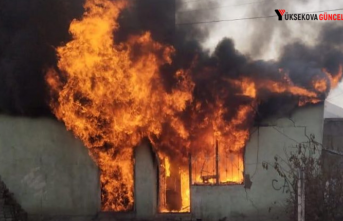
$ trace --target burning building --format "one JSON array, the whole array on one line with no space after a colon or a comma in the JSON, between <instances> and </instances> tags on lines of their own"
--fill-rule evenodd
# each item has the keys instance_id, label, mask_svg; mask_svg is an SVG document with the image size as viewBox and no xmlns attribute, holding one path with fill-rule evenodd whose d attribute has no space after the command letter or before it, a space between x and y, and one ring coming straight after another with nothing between
<instances>
[{"instance_id":1,"label":"burning building","mask_svg":"<svg viewBox=\"0 0 343 221\"><path fill-rule=\"evenodd\" d=\"M66 131L63 125L53 120L44 118L34 119L20 118L0 115L1 164L0 171L1 177L33 220L37 220L41 217L58 220L72 220L76 219L91 220L96 218L100 220L107 219L126 220L135 219L218 220L225 218L237 220L289 220L284 208L290 185L278 176L276 172L263 170L261 162L271 162L275 156L285 156L286 151L291 151L298 142L306 141L308 135L314 134L318 142L321 142L323 121L323 105L298 108L292 115L285 117L270 117L251 128L250 140L246 143L242 158L242 164L238 163L219 171L219 176L225 176L233 170L242 170L243 180L228 182L217 182L216 165L216 155L210 155L203 161L192 158L186 162L189 169L184 172L185 168L158 156L150 142L146 139L139 143L132 154L134 162L130 173L133 179L132 200L132 209L125 212L104 211L104 200L101 189L102 187L101 172L80 141L74 138L72 134ZM199 168L211 167L208 174L201 175L195 165L202 162L205 166ZM218 166L231 159L220 155ZM120 193L128 193L128 190L121 186ZM214 141L212 148L215 154L216 146ZM125 206L129 202L122 201Z\"/></svg>"},{"instance_id":2,"label":"burning building","mask_svg":"<svg viewBox=\"0 0 343 221\"><path fill-rule=\"evenodd\" d=\"M198 42L190 36L204 34L199 29L181 27L175 30L173 13L177 5L172 1L162 2L136 1L86 0L83 4L83 14L70 22L69 31L71 35L62 43L44 42L54 44L53 57L40 66L49 107L55 118L63 122L67 130L72 132L76 140L59 124L50 119L31 119L2 116L1 154L4 165L0 171L5 182L18 197L24 208L32 215L60 215L81 216L85 219L110 217L121 219L140 218L172 218L212 220L228 219L265 220L286 219L281 206L287 195L287 183L261 171L260 164L271 159L296 143L305 141L309 134L314 134L321 142L322 132L322 102L331 88L336 86L342 77L342 65L343 57L341 51L326 41L326 32L320 37L324 40L319 45L309 46L299 44L287 45L279 61L256 61L238 52L231 39L223 39L212 54L203 51ZM14 101L3 102L4 111L25 115L27 107L16 96ZM2 65L0 69L12 73L11 65ZM6 88L10 84L15 80L10 78L4 83ZM16 134L17 139L9 139L8 133Z\"/></svg>"}]
</instances>

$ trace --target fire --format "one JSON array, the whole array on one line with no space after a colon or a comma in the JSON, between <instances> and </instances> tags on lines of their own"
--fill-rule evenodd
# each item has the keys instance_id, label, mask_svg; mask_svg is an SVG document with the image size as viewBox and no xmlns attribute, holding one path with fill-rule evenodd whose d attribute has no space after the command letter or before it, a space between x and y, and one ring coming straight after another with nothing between
<instances>
[{"instance_id":1,"label":"fire","mask_svg":"<svg viewBox=\"0 0 343 221\"><path fill-rule=\"evenodd\" d=\"M327 82L325 79L315 78L317 79L313 80L313 85L316 91L323 92L327 91L328 87Z\"/></svg>"},{"instance_id":2,"label":"fire","mask_svg":"<svg viewBox=\"0 0 343 221\"><path fill-rule=\"evenodd\" d=\"M185 109L186 103L191 99L192 83L188 81L183 71L176 72L175 76L178 80L179 87L168 94L163 88L158 70L161 65L170 62L170 57L174 49L169 46L164 46L152 40L150 34L146 33L140 36L132 36L127 43L116 45L113 41L113 33L118 27L116 20L121 9L127 4L121 1L88 0L85 5L86 12L82 20L75 20L71 23L70 30L73 36L73 40L56 50L59 56L58 66L61 77L51 69L47 75L47 81L53 92L57 94L58 100L51 105L56 116L65 123L66 127L82 140L89 149L91 155L99 165L101 172L103 210L125 211L133 209L133 174L132 147L138 144L143 137L153 134L158 136L161 132L163 123L168 119L172 119L172 126L177 127L182 126L178 120L172 118L176 113ZM134 47L138 47L145 52L144 56L135 59L131 57ZM66 79L65 83L62 78Z\"/></svg>"},{"instance_id":3,"label":"fire","mask_svg":"<svg viewBox=\"0 0 343 221\"><path fill-rule=\"evenodd\" d=\"M301 96L301 98L298 103L299 106L303 106L309 103L315 104L321 101L322 100L318 99L318 95L317 93L298 86L296 86L290 83L286 84L285 84L281 82L275 82L267 80L268 81L263 82L264 87L270 91L274 93L286 93L286 92L291 94Z\"/></svg>"},{"instance_id":4,"label":"fire","mask_svg":"<svg viewBox=\"0 0 343 221\"><path fill-rule=\"evenodd\" d=\"M232 84L241 89L242 93L241 94L245 96L251 97L252 98L256 98L256 93L257 93L256 89L256 85L254 81L252 79L245 77L244 76L241 80L241 81L236 80L224 79L225 80Z\"/></svg>"},{"instance_id":5,"label":"fire","mask_svg":"<svg viewBox=\"0 0 343 221\"><path fill-rule=\"evenodd\" d=\"M190 212L190 188L189 171L186 169L182 170L181 170L180 174L181 180L181 189L182 205L182 209L179 211L177 212Z\"/></svg>"},{"instance_id":6,"label":"fire","mask_svg":"<svg viewBox=\"0 0 343 221\"><path fill-rule=\"evenodd\" d=\"M243 157L243 151L246 143L249 138L249 128L241 129L240 127L243 121L244 122L248 120L249 116L253 116L255 112L254 107L255 103L240 107L235 117L230 122L226 123L222 118L225 113L221 112L218 117L220 119L214 122L213 129L207 132L204 140L201 140L203 143L201 147L204 151L192 153L192 171L194 184L198 184L207 183L211 184L220 183L235 183L239 184L243 182L243 174L244 170Z\"/></svg>"},{"instance_id":7,"label":"fire","mask_svg":"<svg viewBox=\"0 0 343 221\"><path fill-rule=\"evenodd\" d=\"M134 209L133 150L145 136L149 139L159 160L160 174L159 203L161 212L190 212L190 184L241 184L244 180L244 165L243 154L260 100L259 95L263 90L275 94L287 94L299 98L299 106L322 101L320 95L329 88L328 82L334 87L342 77L342 66L338 74L334 76L324 70L323 72L328 81L321 77L313 79L313 88L304 88L295 84L285 75L286 71L282 69L279 73L282 80L256 79L252 77L243 77L239 79L219 79L226 84L218 89L212 84L213 90L207 91L208 99L200 100L197 95L203 92L202 86L196 85L194 71L204 71L203 78L212 77L208 73L215 70L206 67L202 70L190 68L186 70L176 70L173 76L176 83L167 90L160 69L164 65L173 63L172 56L175 50L172 46L162 44L153 40L150 32L130 36L127 41L119 43L114 41L114 36L119 27L117 20L119 13L129 4L125 1L97 0L87 0L84 7L86 12L81 20L71 21L70 29L73 39L65 45L57 48L58 59L58 71L52 68L47 72L46 81L51 90L51 107L57 118L65 123L66 127L82 140L89 150L90 154L101 170L102 198L102 211L128 211ZM233 109L228 107L227 102L237 102ZM226 88L234 88L234 95Z\"/></svg>"},{"instance_id":8,"label":"fire","mask_svg":"<svg viewBox=\"0 0 343 221\"><path fill-rule=\"evenodd\" d=\"M160 173L159 177L160 181L160 197L161 199L159 203L159 212L190 212L190 187L189 172L187 167L184 167L176 162L171 164L169 157L164 155L160 153L159 159L163 159L160 168Z\"/></svg>"},{"instance_id":9,"label":"fire","mask_svg":"<svg viewBox=\"0 0 343 221\"><path fill-rule=\"evenodd\" d=\"M168 157L165 157L165 167L166 175L165 173L166 177L170 177L170 162Z\"/></svg>"},{"instance_id":10,"label":"fire","mask_svg":"<svg viewBox=\"0 0 343 221\"><path fill-rule=\"evenodd\" d=\"M328 78L330 82L332 88L336 87L341 79L342 79L343 74L343 70L342 65L340 65L338 73L335 75L334 76L325 69L323 69L323 71Z\"/></svg>"}]
</instances>

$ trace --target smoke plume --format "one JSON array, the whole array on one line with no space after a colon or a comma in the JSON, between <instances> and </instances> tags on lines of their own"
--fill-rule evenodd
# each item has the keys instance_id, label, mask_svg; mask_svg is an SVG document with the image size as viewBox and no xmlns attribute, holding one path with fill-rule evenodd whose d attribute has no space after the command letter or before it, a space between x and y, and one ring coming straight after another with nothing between
<instances>
[{"instance_id":1,"label":"smoke plume","mask_svg":"<svg viewBox=\"0 0 343 221\"><path fill-rule=\"evenodd\" d=\"M270 62L262 61L254 61L235 50L233 42L229 39L223 39L217 46L213 54L203 50L199 42L208 36L208 30L196 25L175 26L175 11L182 6L181 2L149 0L145 1L131 1L131 6L122 11L119 20L120 27L115 36L117 42L125 41L130 35L150 31L156 41L172 45L177 49L172 64L161 67L165 87L170 91L177 80L172 77L176 70L181 68L186 69L193 64L195 56L197 60L192 72L192 76L196 83L195 96L198 99L212 100L220 90L225 89L228 94L234 94L234 88L228 88L222 84L222 78L238 78L243 76L274 79L279 78L279 68L287 70L292 81L297 85L310 89L312 77L322 75L322 69L326 68L330 73L337 73L342 60L342 54L339 49L342 44L342 27L330 25L324 26L319 34L319 44L311 47L299 42L285 46L279 61ZM57 60L54 48L68 42L71 37L68 31L71 20L82 16L84 0L70 1L60 1L56 0L46 1L27 1L15 0L11 1L1 0L0 5L0 69L0 111L11 114L28 115L44 115L51 114L48 105L49 99L44 78L47 67L56 66ZM262 109L278 111L284 108L277 104L286 103L280 100L287 100L286 104L294 103L289 96L277 95L278 99L272 95L264 95ZM265 34L272 37L273 30L269 31L258 31L261 35L252 42L260 47L254 51L261 51L269 41ZM194 21L204 20L204 12L198 12L190 15ZM214 73L207 73L205 78L203 69L215 69ZM227 97L231 105L239 103L236 99ZM271 10L267 7L265 11L269 13ZM267 109L264 103L269 103Z\"/></svg>"},{"instance_id":2,"label":"smoke plume","mask_svg":"<svg viewBox=\"0 0 343 221\"><path fill-rule=\"evenodd\" d=\"M49 95L44 78L47 67L56 66L57 60L56 53L54 48L71 39L68 31L71 20L80 17L83 13L83 0L64 1L54 0L47 1L39 0L26 1L24 0L0 0L0 102L0 111L9 114L33 116L46 115L50 115L51 113L48 103Z\"/></svg>"}]
</instances>

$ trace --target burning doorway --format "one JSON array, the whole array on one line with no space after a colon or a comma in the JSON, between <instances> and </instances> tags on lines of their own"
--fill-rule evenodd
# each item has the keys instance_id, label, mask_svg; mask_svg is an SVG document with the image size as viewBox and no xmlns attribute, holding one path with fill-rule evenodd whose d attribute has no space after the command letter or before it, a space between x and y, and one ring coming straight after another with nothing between
<instances>
[{"instance_id":1,"label":"burning doorway","mask_svg":"<svg viewBox=\"0 0 343 221\"><path fill-rule=\"evenodd\" d=\"M185 213L190 212L190 182L189 169L187 164L181 162L171 158L167 156L160 156L160 160L159 171L160 171L159 178L159 211L162 213Z\"/></svg>"}]
</instances>

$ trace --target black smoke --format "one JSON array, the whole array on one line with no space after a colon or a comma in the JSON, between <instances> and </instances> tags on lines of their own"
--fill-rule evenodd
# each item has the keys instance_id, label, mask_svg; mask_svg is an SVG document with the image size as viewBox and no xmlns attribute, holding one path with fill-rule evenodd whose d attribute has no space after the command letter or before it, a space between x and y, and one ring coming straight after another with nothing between
<instances>
[{"instance_id":1,"label":"black smoke","mask_svg":"<svg viewBox=\"0 0 343 221\"><path fill-rule=\"evenodd\" d=\"M235 86L227 80L235 80L239 81L244 77L248 77L258 84L266 79L278 82L285 82L284 75L280 74L280 69L287 75L294 85L317 93L319 98L324 100L330 89L330 82L323 70L327 70L334 76L338 74L339 68L343 63L343 54L340 49L343 42L342 34L343 30L342 26L336 26L331 23L321 26L315 45L308 45L300 41L295 41L284 46L278 59L269 61L257 60L247 55L240 53L235 47L233 40L226 38L220 40L212 54L202 48L201 42L210 36L208 25L195 24L181 25L182 21L175 19L175 11L182 7L182 2L147 0L145 1L133 1L132 7L122 12L119 20L120 28L115 34L117 42L125 41L130 34L141 34L147 31L151 32L153 38L157 41L172 45L176 50L171 63L161 67L161 74L166 90L170 91L177 86L178 80L175 76L175 72L180 69L190 70L192 79L195 84L193 95L194 100L179 117L192 134L188 140L176 139L168 139L179 135L168 124L164 125L163 131L160 138L152 137L154 143L170 156L180 155L185 156L187 149L171 148L184 146L188 142L196 142L205 132L200 130L198 125L203 125L205 119L214 112L217 101L220 100L227 109L223 120L229 125L231 120L237 113L239 107L253 104L254 100L250 97L242 95L241 88ZM277 115L282 116L290 114L298 105L302 97L289 93L275 94L262 87L258 92L259 104L256 108L256 116L249 116L237 127L250 128L253 124L271 115ZM268 47L275 33L280 32L284 38L291 36L289 27L285 23L280 24L275 14L275 22L271 22L266 26L259 21L250 21L256 24L255 37L251 43L253 56L263 53ZM188 21L207 21L208 11L196 11L189 13L182 13L182 19ZM329 86L326 92L316 92L312 82L315 78L326 79ZM275 7L270 5L263 10L264 15L274 13Z\"/></svg>"},{"instance_id":2,"label":"black smoke","mask_svg":"<svg viewBox=\"0 0 343 221\"><path fill-rule=\"evenodd\" d=\"M233 87L226 79L239 79L244 76L257 80L266 79L280 81L282 77L279 72L280 67L286 71L294 84L312 90L311 80L316 76L326 78L321 69L326 69L335 75L343 61L343 56L340 50L343 42L342 34L343 30L341 26L329 24L322 27L322 31L318 35L318 43L312 47L300 42L295 42L284 47L280 57L277 61L270 61L256 60L235 50L234 42L230 39L226 38L219 42L213 53L205 50L201 47L201 42L209 37L209 26L197 25L174 25L179 22L174 13L182 7L182 1L166 0L129 0L130 6L121 12L119 19L120 28L116 32L114 41L118 43L125 41L131 34L139 34L149 31L155 40L175 47L176 51L174 55L172 64L161 66L161 74L166 90L170 91L177 86L178 79L175 78L175 71L181 69L190 69L193 80L196 84L194 92L195 101L202 103L204 111L210 110L218 98L224 100L225 104L231 107L226 117L230 119L235 113L236 107L250 102L248 98L241 98L239 88ZM11 114L33 116L51 114L48 104L49 94L44 80L45 70L49 67L56 67L57 59L55 48L68 42L71 38L68 29L70 22L82 16L84 0L33 0L29 1L21 0L0 0L0 111ZM259 96L261 103L259 110L259 117L280 112L288 112L296 106L299 97L288 94L276 95L263 91L259 91ZM266 48L271 39L265 36L274 34L273 26L269 26L254 32L259 33L256 38L252 40L252 44L256 45L254 53L258 54ZM206 11L198 11L193 13L183 13L182 18L191 21L205 21L207 16ZM186 110L186 116L191 110ZM319 96L325 97L325 93Z\"/></svg>"},{"instance_id":3,"label":"black smoke","mask_svg":"<svg viewBox=\"0 0 343 221\"><path fill-rule=\"evenodd\" d=\"M8 114L32 116L47 115L51 115L50 109L48 105L49 94L47 90L44 78L45 74L45 69L49 67L55 67L57 62L55 47L59 46L71 39L68 30L70 22L75 18L79 18L83 13L83 6L84 0L32 0L28 1L24 0L0 0L0 105L0 111Z\"/></svg>"},{"instance_id":4,"label":"black smoke","mask_svg":"<svg viewBox=\"0 0 343 221\"><path fill-rule=\"evenodd\" d=\"M216 87L227 85L222 79L237 79L243 76L251 77L256 79L268 79L280 81L282 77L279 72L280 68L284 69L295 84L309 90L313 89L312 86L312 80L315 76L324 77L322 70L324 68L334 75L338 73L339 67L342 62L342 54L339 47L343 42L343 27L330 23L323 25L316 39L318 43L313 46L309 46L299 41L294 42L285 46L282 50L280 58L276 61L272 61L254 60L248 56L242 54L235 49L234 42L230 39L226 38L219 42L215 50L212 54L202 48L200 43L209 36L208 26L199 24L181 25L173 25L176 23L183 23L175 20L175 10L178 11L182 6L182 2L169 0L165 1L149 0L144 1L131 1L133 6L122 12L120 22L120 29L116 32L117 40L122 41L126 39L131 33L140 34L146 31L150 31L154 39L160 42L173 45L176 50L172 65L167 65L161 68L166 88L171 89L176 81L173 77L176 70L190 68L196 58L196 66L192 68L193 79L203 92L203 94L209 94L205 89L207 85L216 82ZM258 25L260 36L251 41L260 47L258 48L252 47L256 51L263 51L265 45L270 43L275 31L284 28L289 31L289 29L274 18L275 22L271 23L273 27ZM204 21L208 20L206 10L186 12L182 14L182 20ZM265 14L274 13L274 5L269 5L262 10ZM210 74L208 69L212 69ZM257 15L256 12L252 15Z\"/></svg>"}]
</instances>

